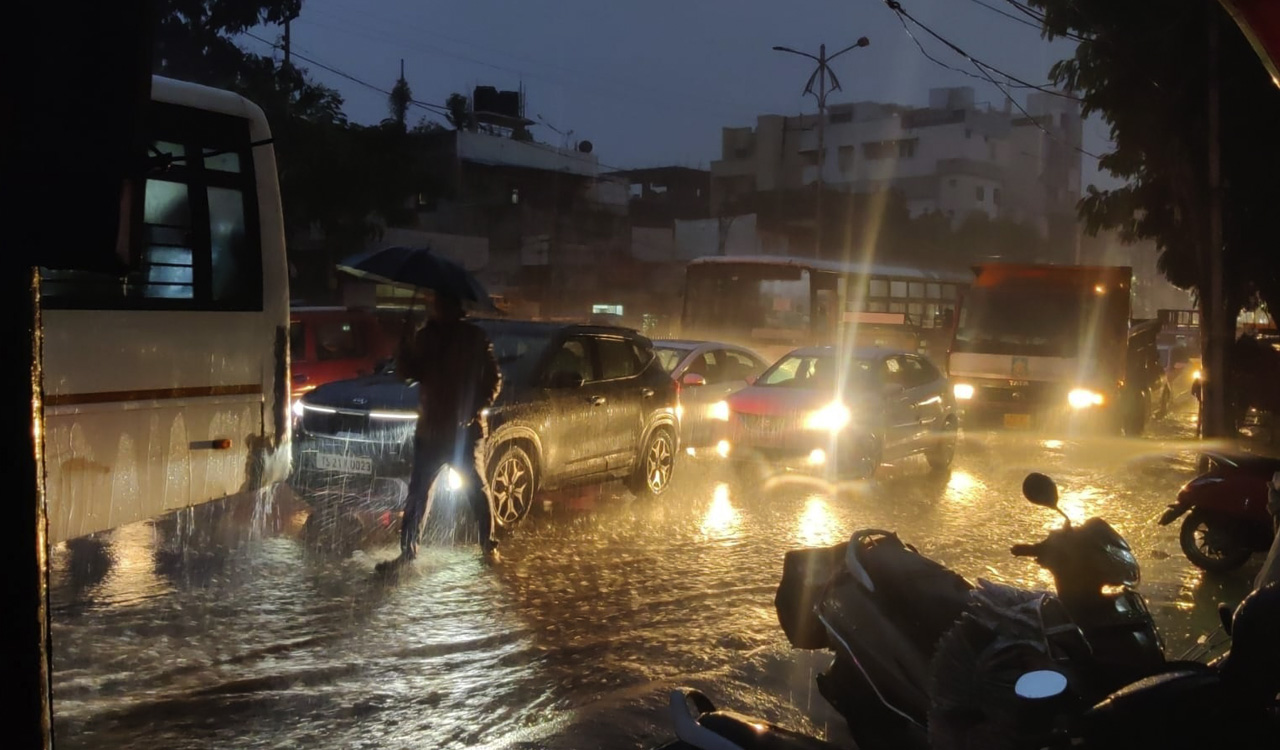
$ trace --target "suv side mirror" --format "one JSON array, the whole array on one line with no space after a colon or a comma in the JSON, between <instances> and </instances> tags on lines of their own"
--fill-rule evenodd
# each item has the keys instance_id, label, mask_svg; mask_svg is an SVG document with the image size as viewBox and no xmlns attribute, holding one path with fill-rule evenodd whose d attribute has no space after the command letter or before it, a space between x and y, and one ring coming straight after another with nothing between
<instances>
[{"instance_id":1,"label":"suv side mirror","mask_svg":"<svg viewBox=\"0 0 1280 750\"><path fill-rule=\"evenodd\" d=\"M684 386L691 387L702 386L707 384L706 378L702 375L697 373L685 373L681 378L681 384Z\"/></svg>"},{"instance_id":2,"label":"suv side mirror","mask_svg":"<svg viewBox=\"0 0 1280 750\"><path fill-rule=\"evenodd\" d=\"M567 371L558 371L553 373L549 380L549 387L559 389L580 388L586 381L580 373Z\"/></svg>"}]
</instances>

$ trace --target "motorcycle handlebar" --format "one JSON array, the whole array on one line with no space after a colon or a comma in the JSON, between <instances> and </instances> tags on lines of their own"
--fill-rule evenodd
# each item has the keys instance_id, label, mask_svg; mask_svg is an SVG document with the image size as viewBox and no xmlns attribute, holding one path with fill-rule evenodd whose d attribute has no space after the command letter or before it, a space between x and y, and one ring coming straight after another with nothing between
<instances>
[{"instance_id":1,"label":"motorcycle handlebar","mask_svg":"<svg viewBox=\"0 0 1280 750\"><path fill-rule=\"evenodd\" d=\"M1040 544L1014 544L1010 550L1012 555L1017 556L1038 556L1040 548Z\"/></svg>"}]
</instances>

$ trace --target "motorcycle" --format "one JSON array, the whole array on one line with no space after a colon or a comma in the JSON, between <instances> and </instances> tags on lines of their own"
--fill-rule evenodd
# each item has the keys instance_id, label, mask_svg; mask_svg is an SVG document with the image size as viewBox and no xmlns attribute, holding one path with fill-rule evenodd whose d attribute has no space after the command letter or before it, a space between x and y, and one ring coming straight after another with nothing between
<instances>
[{"instance_id":1,"label":"motorcycle","mask_svg":"<svg viewBox=\"0 0 1280 750\"><path fill-rule=\"evenodd\" d=\"M1268 510L1268 486L1280 468L1280 460L1256 456L1205 453L1210 460L1209 470L1193 479L1181 488L1176 500L1159 519L1160 525L1166 526L1186 514L1179 533L1180 546L1187 558L1198 567L1211 573L1225 573L1243 566L1255 552L1266 552L1275 538L1274 520Z\"/></svg>"},{"instance_id":2,"label":"motorcycle","mask_svg":"<svg viewBox=\"0 0 1280 750\"><path fill-rule=\"evenodd\" d=\"M1057 486L1043 474L1029 474L1023 485L1023 494L1031 503L1059 512L1066 522L1039 543L1013 545L1011 554L1034 557L1054 577L1056 593L1032 592L982 581L975 586L886 531L871 529L856 532L848 543L829 548L788 552L774 606L792 646L808 649L831 649L836 657L831 667L816 678L821 693L846 719L860 747L928 747L961 735L991 748L1020 738L1020 709L1009 686L1024 672L1050 668L1068 675L1074 693L1095 698L1164 667L1163 645L1142 596L1134 589L1141 572L1127 542L1100 517L1076 526L1058 506Z\"/></svg>"}]
</instances>

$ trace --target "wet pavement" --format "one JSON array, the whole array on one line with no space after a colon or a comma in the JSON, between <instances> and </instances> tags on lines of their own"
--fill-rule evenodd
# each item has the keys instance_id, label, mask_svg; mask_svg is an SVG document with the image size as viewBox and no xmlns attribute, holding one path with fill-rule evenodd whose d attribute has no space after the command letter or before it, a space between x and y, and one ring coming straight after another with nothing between
<instances>
[{"instance_id":1,"label":"wet pavement","mask_svg":"<svg viewBox=\"0 0 1280 750\"><path fill-rule=\"evenodd\" d=\"M337 556L304 544L307 507L285 490L253 501L205 506L57 547L51 568L56 747L274 748L653 747L670 737L665 692L683 683L701 688L721 704L839 741L848 738L842 722L817 693L812 679L830 657L791 649L777 623L772 601L785 550L836 543L860 527L886 528L966 576L1043 587L1052 583L1031 561L1009 556L1010 543L1039 540L1058 517L1021 499L1020 482L1028 471L1044 471L1060 482L1064 510L1076 520L1100 514L1127 536L1143 566L1143 591L1174 658L1217 623L1215 604L1243 597L1261 559L1221 580L1205 577L1181 556L1175 528L1156 525L1159 513L1196 469L1187 417L1158 424L1147 439L1050 440L1017 433L967 433L950 476L935 477L918 457L884 469L875 481L833 488L810 482L744 480L714 461L684 460L671 490L656 500L637 500L619 488L561 498L536 511L502 542L500 562L484 564L474 545L437 543L396 583L379 580L372 567L395 553L392 537L374 518L353 555Z\"/></svg>"}]
</instances>

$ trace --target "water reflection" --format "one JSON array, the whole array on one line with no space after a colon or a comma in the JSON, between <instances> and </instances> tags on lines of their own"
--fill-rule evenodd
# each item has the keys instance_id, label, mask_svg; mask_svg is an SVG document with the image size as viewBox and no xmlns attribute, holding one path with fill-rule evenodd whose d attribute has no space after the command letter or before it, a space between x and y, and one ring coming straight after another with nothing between
<instances>
[{"instance_id":1,"label":"water reflection","mask_svg":"<svg viewBox=\"0 0 1280 750\"><path fill-rule=\"evenodd\" d=\"M704 537L715 539L729 539L737 536L741 520L740 513L731 503L729 485L723 482L717 482L712 493L712 500L701 523L701 532Z\"/></svg>"},{"instance_id":2,"label":"water reflection","mask_svg":"<svg viewBox=\"0 0 1280 750\"><path fill-rule=\"evenodd\" d=\"M987 489L986 485L967 471L959 470L953 470L947 482L944 495L947 500L964 505L971 505L979 501Z\"/></svg>"},{"instance_id":3,"label":"water reflection","mask_svg":"<svg viewBox=\"0 0 1280 750\"><path fill-rule=\"evenodd\" d=\"M1066 515L1071 518L1073 523L1081 523L1090 518L1100 515L1106 505L1105 496L1095 486L1059 492L1059 506ZM1063 521L1057 514L1047 515L1042 528L1048 530L1055 529L1062 525Z\"/></svg>"},{"instance_id":4,"label":"water reflection","mask_svg":"<svg viewBox=\"0 0 1280 750\"><path fill-rule=\"evenodd\" d=\"M819 495L811 495L806 499L804 508L798 519L796 538L803 546L811 547L828 546L836 543L841 540L842 534L826 499Z\"/></svg>"}]
</instances>

